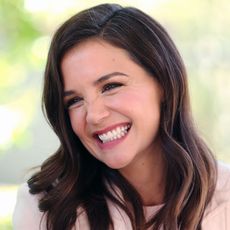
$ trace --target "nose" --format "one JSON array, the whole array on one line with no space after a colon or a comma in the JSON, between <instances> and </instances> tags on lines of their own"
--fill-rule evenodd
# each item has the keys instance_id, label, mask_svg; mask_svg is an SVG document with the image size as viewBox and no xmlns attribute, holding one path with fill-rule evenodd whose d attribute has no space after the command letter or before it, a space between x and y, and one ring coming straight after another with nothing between
<instances>
[{"instance_id":1,"label":"nose","mask_svg":"<svg viewBox=\"0 0 230 230\"><path fill-rule=\"evenodd\" d=\"M91 124L96 125L100 123L106 118L109 116L109 110L104 103L102 99L96 98L98 99L91 101L93 102L88 102L86 108L86 119L87 123Z\"/></svg>"}]
</instances>

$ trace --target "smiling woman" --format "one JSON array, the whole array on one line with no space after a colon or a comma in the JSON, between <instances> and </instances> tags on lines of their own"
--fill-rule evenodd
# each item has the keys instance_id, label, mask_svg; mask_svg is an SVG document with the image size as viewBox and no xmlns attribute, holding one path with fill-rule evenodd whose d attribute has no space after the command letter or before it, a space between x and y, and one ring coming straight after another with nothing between
<instances>
[{"instance_id":1,"label":"smiling woman","mask_svg":"<svg viewBox=\"0 0 230 230\"><path fill-rule=\"evenodd\" d=\"M73 92L65 97L64 102L67 106L72 129L89 152L96 158L111 168L121 169L129 171L129 167L135 167L135 163L154 161L153 157L158 153L152 154L153 149L161 149L157 147L161 142L156 141L160 122L160 105L163 100L161 87L155 79L141 67L132 60L130 58L127 52L108 43L97 39L92 39L78 45L64 56L61 67L63 76L64 92ZM144 165L142 172L147 168Z\"/></svg>"},{"instance_id":2,"label":"smiling woman","mask_svg":"<svg viewBox=\"0 0 230 230\"><path fill-rule=\"evenodd\" d=\"M162 26L153 19L136 8L119 6L114 4L104 4L83 11L66 21L57 31L53 38L46 67L43 96L44 110L51 125L60 140L61 146L51 157L44 162L40 170L29 179L27 185L23 185L19 191L14 216L14 229L87 229L100 230L117 229L122 230L133 229L137 230L152 229L156 230L199 229L229 229L230 203L230 183L228 179L230 175L228 167L217 164L210 150L198 135L193 125L190 108L186 72L179 54L173 42Z\"/></svg>"}]
</instances>

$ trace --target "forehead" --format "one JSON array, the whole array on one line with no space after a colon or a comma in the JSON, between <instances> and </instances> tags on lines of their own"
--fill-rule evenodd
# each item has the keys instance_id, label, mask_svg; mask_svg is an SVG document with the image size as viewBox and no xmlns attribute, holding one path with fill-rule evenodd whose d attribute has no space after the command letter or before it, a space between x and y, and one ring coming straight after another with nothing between
<instances>
[{"instance_id":1,"label":"forehead","mask_svg":"<svg viewBox=\"0 0 230 230\"><path fill-rule=\"evenodd\" d=\"M81 43L73 48L65 54L62 60L61 64L61 68L64 82L65 80L66 82L69 78L73 79L73 77L89 78L92 76L96 77L105 75L109 72L120 72L121 70L126 71L135 63L131 59L126 51L120 48L114 46L107 42L97 39L92 39Z\"/></svg>"},{"instance_id":2,"label":"forehead","mask_svg":"<svg viewBox=\"0 0 230 230\"><path fill-rule=\"evenodd\" d=\"M96 61L101 59L103 55L106 56L105 60L110 60L112 57L113 61L116 60L116 57L122 58L120 57L123 56L123 58L130 58L130 56L127 51L116 46L115 46L108 42L104 40L97 38L91 38L81 42L72 48L63 56L61 64L62 65L68 58L69 60L74 57L75 61L79 61L92 59L92 58Z\"/></svg>"},{"instance_id":3,"label":"forehead","mask_svg":"<svg viewBox=\"0 0 230 230\"><path fill-rule=\"evenodd\" d=\"M113 73L122 73L123 76L129 76L122 79L126 79L133 84L145 84L146 82L152 84L153 76L141 66L131 58L127 51L112 45L109 43L102 40L96 39L91 39L81 43L70 50L64 57L62 61L61 66L63 80L64 86L64 90L67 91L74 89L78 91L87 91L88 87L95 86L94 82L101 82L97 80L103 76L107 76Z\"/></svg>"}]
</instances>

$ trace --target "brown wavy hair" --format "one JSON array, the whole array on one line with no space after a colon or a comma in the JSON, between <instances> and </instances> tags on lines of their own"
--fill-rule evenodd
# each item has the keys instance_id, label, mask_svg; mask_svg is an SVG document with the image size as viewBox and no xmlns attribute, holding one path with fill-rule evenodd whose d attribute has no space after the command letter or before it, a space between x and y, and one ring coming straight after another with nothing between
<instances>
[{"instance_id":1,"label":"brown wavy hair","mask_svg":"<svg viewBox=\"0 0 230 230\"><path fill-rule=\"evenodd\" d=\"M134 230L142 230L150 227L155 230L161 227L166 230L189 229L201 229L201 223L205 209L212 198L216 182L216 162L210 150L199 136L194 126L191 115L186 72L183 62L177 49L168 34L162 26L152 18L136 8L130 7L122 7L116 4L102 4L83 11L75 15L65 22L55 33L49 51L44 80L43 103L44 112L52 128L60 140L60 146L57 151L42 164L41 169L30 178L28 182L31 194L43 193L42 198L39 202L39 209L46 214L46 227L50 230L65 229L69 230L73 227L78 217L77 209L83 208L87 215L91 230L107 230L113 227L113 221L106 201L110 200L123 210L129 217ZM73 132L68 114L64 107L63 98L63 82L60 64L65 54L76 45L90 38L98 38L127 51L133 60L158 80L164 92L164 102L161 108L161 117L159 134L163 145L163 152L166 163L166 191L164 199L165 205L146 223L143 212L142 203L140 196L133 186L115 170L109 168L90 154ZM120 199L114 190L114 186L120 190L124 199ZM131 204L130 208L125 201Z\"/></svg>"}]
</instances>

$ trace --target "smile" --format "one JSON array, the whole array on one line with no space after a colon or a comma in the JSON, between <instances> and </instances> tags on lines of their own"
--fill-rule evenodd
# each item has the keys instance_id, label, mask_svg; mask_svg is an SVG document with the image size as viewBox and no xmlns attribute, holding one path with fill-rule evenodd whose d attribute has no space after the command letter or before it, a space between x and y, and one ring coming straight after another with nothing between
<instances>
[{"instance_id":1,"label":"smile","mask_svg":"<svg viewBox=\"0 0 230 230\"><path fill-rule=\"evenodd\" d=\"M128 132L131 126L130 125L129 123L128 125L120 126L105 133L98 135L98 137L101 141L102 143L106 143L114 140L119 139L125 136Z\"/></svg>"}]
</instances>

